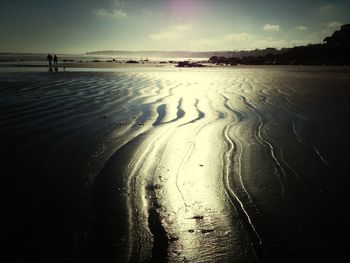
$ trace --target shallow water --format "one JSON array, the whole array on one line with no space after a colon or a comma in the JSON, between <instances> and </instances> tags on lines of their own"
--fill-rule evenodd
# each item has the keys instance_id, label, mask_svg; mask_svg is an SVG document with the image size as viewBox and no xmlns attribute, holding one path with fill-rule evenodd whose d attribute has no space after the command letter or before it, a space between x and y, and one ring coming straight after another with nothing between
<instances>
[{"instance_id":1,"label":"shallow water","mask_svg":"<svg viewBox=\"0 0 350 263\"><path fill-rule=\"evenodd\" d=\"M346 255L346 246L343 240L348 219L343 212L347 204L349 145L348 139L350 115L349 106L350 70L346 68L312 67L269 67L182 69L131 69L112 72L0 73L0 140L4 155L3 160L8 172L3 176L7 195L8 244L11 249L25 252L17 257L34 258L38 261L70 262L83 261L119 262L123 261L216 262L294 262L300 258L325 262Z\"/></svg>"}]
</instances>

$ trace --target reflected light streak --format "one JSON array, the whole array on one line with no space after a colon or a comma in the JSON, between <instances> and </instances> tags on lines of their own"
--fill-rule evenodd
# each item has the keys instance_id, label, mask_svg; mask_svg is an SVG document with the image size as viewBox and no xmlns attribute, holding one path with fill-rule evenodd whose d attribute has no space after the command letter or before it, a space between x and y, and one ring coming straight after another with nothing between
<instances>
[{"instance_id":1,"label":"reflected light streak","mask_svg":"<svg viewBox=\"0 0 350 263\"><path fill-rule=\"evenodd\" d=\"M150 129L147 138L138 149L135 159L138 160L130 174L130 180L136 182L133 188L136 209L137 213L132 216L138 216L138 227L132 231L142 231L145 240L154 241L147 218L153 205L151 194L144 190L147 185L153 184L158 207L156 209L159 214L160 224L165 230L169 240L168 254L170 258L185 258L189 260L204 259L211 259L215 254L228 259L235 251L231 248L239 247L234 240L235 227L232 226L234 213L225 193L223 178L225 173L222 153L228 151L227 143L223 139L223 131L227 125L228 119L222 118L222 112L229 112L222 106L214 105L210 98L218 96L219 83L213 84L213 77L201 72L184 72L173 74L164 73L163 82L170 81L171 85L180 84L171 92L172 96L151 105L153 113L156 113L159 106L165 103L165 115L154 128ZM192 122L191 121L198 119L198 108L205 114L205 118ZM180 109L185 113L178 119Z\"/></svg>"}]
</instances>

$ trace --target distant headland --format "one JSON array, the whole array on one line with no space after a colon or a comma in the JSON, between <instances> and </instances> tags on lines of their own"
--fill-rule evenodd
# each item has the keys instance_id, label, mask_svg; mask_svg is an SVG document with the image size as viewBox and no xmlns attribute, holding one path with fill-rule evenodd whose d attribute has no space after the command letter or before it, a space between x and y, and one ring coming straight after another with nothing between
<instances>
[{"instance_id":1,"label":"distant headland","mask_svg":"<svg viewBox=\"0 0 350 263\"><path fill-rule=\"evenodd\" d=\"M306 46L298 46L290 48L284 48L280 49L272 48L258 49L247 51L220 51L202 52L180 51L115 51L111 50L88 52L85 54L90 55L122 56L127 57L133 56L136 57L146 57L183 58L209 58L209 63L220 65L307 65L350 65L350 24L344 24L339 30L334 32L331 36L325 38L322 44L310 44Z\"/></svg>"},{"instance_id":2,"label":"distant headland","mask_svg":"<svg viewBox=\"0 0 350 263\"><path fill-rule=\"evenodd\" d=\"M271 53L262 55L254 56L253 55L241 57L235 56L219 56L215 55L210 57L209 61L215 64L238 65L238 64L249 65L335 65L339 66L344 65L350 65L350 24L342 25L340 30L333 33L332 36L326 37L323 44L312 44L305 46L301 46L285 49L285 52L277 53Z\"/></svg>"},{"instance_id":3,"label":"distant headland","mask_svg":"<svg viewBox=\"0 0 350 263\"><path fill-rule=\"evenodd\" d=\"M280 50L273 48L267 48L265 49L258 49L247 51L210 51L206 52L194 51L118 51L108 50L100 51L86 52L86 55L102 55L106 56L127 57L141 57L148 58L146 57L167 58L209 58L213 56L220 56L229 57L236 56L234 57L255 56L260 56L270 54L280 54L286 52L289 48L284 48Z\"/></svg>"}]
</instances>

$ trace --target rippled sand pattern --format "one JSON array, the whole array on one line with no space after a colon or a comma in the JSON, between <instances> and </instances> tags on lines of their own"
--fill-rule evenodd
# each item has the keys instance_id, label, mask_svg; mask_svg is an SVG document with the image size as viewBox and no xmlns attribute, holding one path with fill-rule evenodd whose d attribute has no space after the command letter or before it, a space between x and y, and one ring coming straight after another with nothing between
<instances>
[{"instance_id":1,"label":"rippled sand pattern","mask_svg":"<svg viewBox=\"0 0 350 263\"><path fill-rule=\"evenodd\" d=\"M348 104L350 79L347 72L336 70L327 73L323 70L260 68L237 69L171 70L163 71L104 73L25 74L20 78L10 74L3 76L1 83L1 135L4 141L11 140L26 152L38 146L43 153L62 152L61 161L73 168L78 163L81 177L92 181L91 190L92 227L88 234L89 258L104 258L106 263L114 260L131 261L208 262L284 262L301 258L316 259L329 255L322 251L336 241L341 232L331 230L334 224L330 215L341 215L335 202L340 206L346 195L342 185L347 180L344 175L347 152L343 139L348 132L349 108ZM74 163L68 160L72 154L74 159ZM341 243L335 247L341 251ZM337 253L333 247L330 253Z\"/></svg>"}]
</instances>

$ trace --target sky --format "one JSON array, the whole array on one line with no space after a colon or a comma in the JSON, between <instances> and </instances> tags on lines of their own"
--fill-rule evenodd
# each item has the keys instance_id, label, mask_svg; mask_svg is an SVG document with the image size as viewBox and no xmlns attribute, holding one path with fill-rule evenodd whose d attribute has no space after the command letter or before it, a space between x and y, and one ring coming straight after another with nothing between
<instances>
[{"instance_id":1,"label":"sky","mask_svg":"<svg viewBox=\"0 0 350 263\"><path fill-rule=\"evenodd\" d=\"M323 1L313 0L295 0L291 1L277 0L53 0L1 0L0 19L0 52L30 52L45 53L49 52L73 54L101 50L120 50L137 51L141 50L194 51L248 50L270 47L281 48L322 42L325 37L330 35L342 25L350 22L350 1L346 0Z\"/></svg>"}]
</instances>

